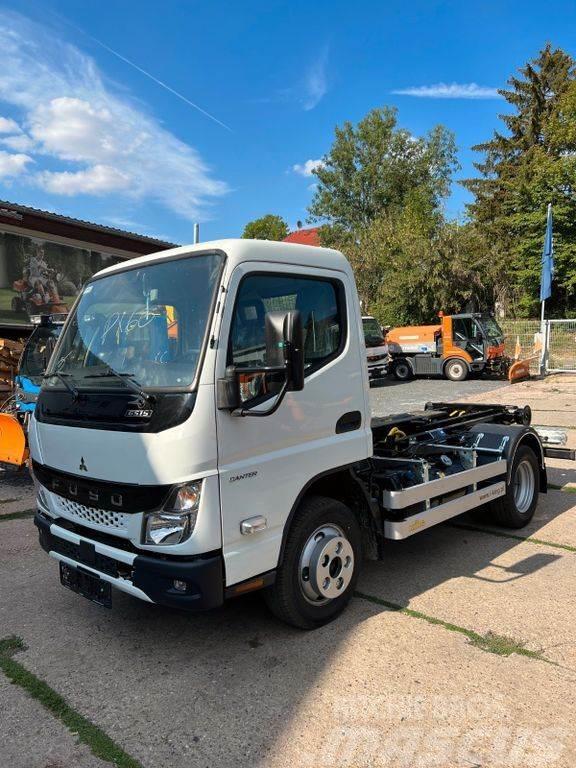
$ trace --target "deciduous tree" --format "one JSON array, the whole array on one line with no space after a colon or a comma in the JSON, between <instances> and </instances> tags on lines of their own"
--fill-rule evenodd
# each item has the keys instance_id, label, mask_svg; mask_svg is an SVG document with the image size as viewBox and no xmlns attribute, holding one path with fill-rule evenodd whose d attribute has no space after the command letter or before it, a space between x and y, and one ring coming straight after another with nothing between
<instances>
[{"instance_id":1,"label":"deciduous tree","mask_svg":"<svg viewBox=\"0 0 576 768\"><path fill-rule=\"evenodd\" d=\"M248 239L259 239L277 241L283 240L288 234L288 226L285 220L280 216L272 214L268 214L246 224L243 232L242 237Z\"/></svg>"},{"instance_id":2,"label":"deciduous tree","mask_svg":"<svg viewBox=\"0 0 576 768\"><path fill-rule=\"evenodd\" d=\"M452 133L441 126L436 126L425 137L417 137L397 125L397 111L389 106L370 111L357 125L347 122L336 128L334 142L322 162L313 172L318 181L309 212L313 220L326 222L335 227L350 231L366 226L387 211L402 208L406 201L415 191L434 208L448 194L452 172L457 168L455 141Z\"/></svg>"}]
</instances>

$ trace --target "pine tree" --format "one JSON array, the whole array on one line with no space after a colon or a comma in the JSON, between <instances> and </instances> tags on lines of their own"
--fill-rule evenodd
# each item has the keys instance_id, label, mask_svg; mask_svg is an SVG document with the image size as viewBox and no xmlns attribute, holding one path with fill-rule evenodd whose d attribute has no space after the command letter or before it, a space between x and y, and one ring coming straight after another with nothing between
<instances>
[{"instance_id":1,"label":"pine tree","mask_svg":"<svg viewBox=\"0 0 576 768\"><path fill-rule=\"evenodd\" d=\"M540 258L545 225L546 205L552 201L555 217L555 243L558 267L552 305L560 314L568 311L576 302L576 262L574 258L576 243L576 208L574 164L569 148L576 118L576 97L570 97L576 81L576 61L566 53L547 44L537 57L519 70L520 76L512 76L508 82L510 88L499 92L513 109L512 113L500 115L507 132L496 131L492 139L472 148L485 154L483 161L474 164L481 177L462 182L476 197L469 207L470 217L492 246L497 256L494 267L500 289L499 298L514 312L525 315L534 314L537 310L540 275Z\"/></svg>"}]
</instances>

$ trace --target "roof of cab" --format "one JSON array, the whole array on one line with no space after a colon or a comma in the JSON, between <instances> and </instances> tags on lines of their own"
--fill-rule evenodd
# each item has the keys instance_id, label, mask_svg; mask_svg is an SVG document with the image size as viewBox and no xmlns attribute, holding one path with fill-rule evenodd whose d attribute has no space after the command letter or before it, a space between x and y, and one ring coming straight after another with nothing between
<instances>
[{"instance_id":1,"label":"roof of cab","mask_svg":"<svg viewBox=\"0 0 576 768\"><path fill-rule=\"evenodd\" d=\"M99 277L151 262L157 262L176 257L209 251L220 250L226 253L233 266L245 261L264 261L305 266L315 268L326 268L351 273L350 264L340 252L332 249L276 241L243 239L223 239L178 247L131 259L106 268L97 273L94 277Z\"/></svg>"}]
</instances>

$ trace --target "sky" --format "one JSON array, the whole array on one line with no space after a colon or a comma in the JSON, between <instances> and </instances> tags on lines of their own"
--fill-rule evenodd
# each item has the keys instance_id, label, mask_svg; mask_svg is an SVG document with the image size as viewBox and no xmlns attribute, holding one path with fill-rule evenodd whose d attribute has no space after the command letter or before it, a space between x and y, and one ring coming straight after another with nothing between
<instances>
[{"instance_id":1,"label":"sky","mask_svg":"<svg viewBox=\"0 0 576 768\"><path fill-rule=\"evenodd\" d=\"M331 146L335 126L360 120L370 109L386 105L397 107L399 125L421 137L439 122L455 133L460 165L445 211L450 218L464 219L468 194L456 181L474 175L472 146L489 138L507 107L496 91L548 41L576 56L576 5L573 0L473 2L430 0L360 0L352 4L343 0L208 2L171 0L22 0L0 7L0 198L180 243L191 242L194 222L200 222L201 240L240 236L247 221L271 212L283 216L291 227L305 220L314 189L312 170Z\"/></svg>"}]
</instances>

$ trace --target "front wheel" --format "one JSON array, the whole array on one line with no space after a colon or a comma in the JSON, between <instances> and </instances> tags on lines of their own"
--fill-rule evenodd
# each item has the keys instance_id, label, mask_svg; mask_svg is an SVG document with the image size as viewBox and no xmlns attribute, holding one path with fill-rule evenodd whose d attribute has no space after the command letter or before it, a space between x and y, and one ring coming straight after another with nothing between
<instances>
[{"instance_id":1,"label":"front wheel","mask_svg":"<svg viewBox=\"0 0 576 768\"><path fill-rule=\"evenodd\" d=\"M401 359L394 362L392 366L392 373L395 378L400 381L406 381L412 378L412 369L409 363L405 359Z\"/></svg>"},{"instance_id":2,"label":"front wheel","mask_svg":"<svg viewBox=\"0 0 576 768\"><path fill-rule=\"evenodd\" d=\"M340 502L329 498L317 496L305 499L298 510L289 531L282 562L277 571L275 583L264 592L267 603L276 616L287 623L303 629L315 629L335 619L344 609L353 595L362 560L361 532L356 516L349 508Z\"/></svg>"},{"instance_id":3,"label":"front wheel","mask_svg":"<svg viewBox=\"0 0 576 768\"><path fill-rule=\"evenodd\" d=\"M468 375L468 367L465 362L459 359L452 359L446 363L444 371L446 377L452 381L462 381L466 379Z\"/></svg>"}]
</instances>

